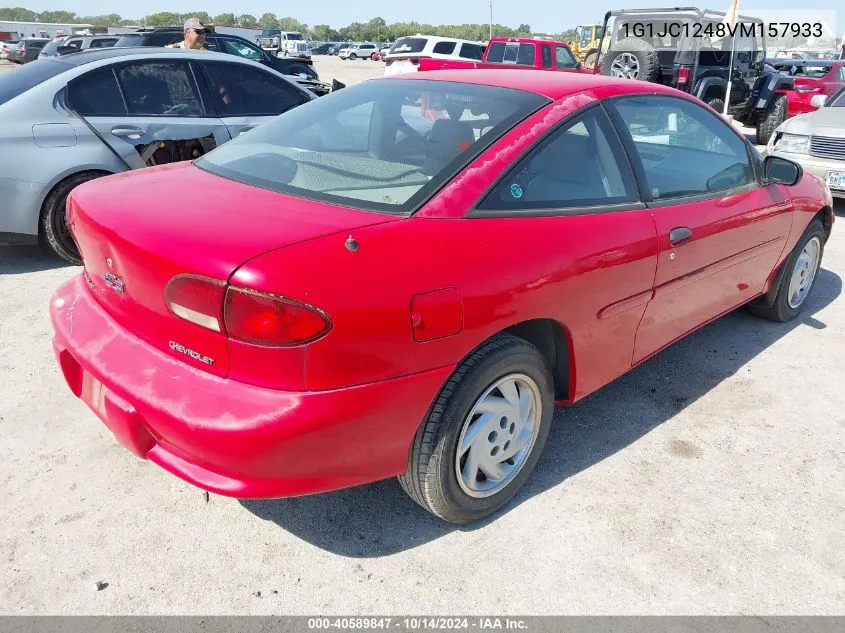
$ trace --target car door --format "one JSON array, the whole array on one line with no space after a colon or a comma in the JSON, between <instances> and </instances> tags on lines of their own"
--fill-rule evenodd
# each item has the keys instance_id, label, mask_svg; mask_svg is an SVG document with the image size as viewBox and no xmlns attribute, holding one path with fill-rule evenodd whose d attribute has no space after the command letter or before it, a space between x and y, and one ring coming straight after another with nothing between
<instances>
[{"instance_id":1,"label":"car door","mask_svg":"<svg viewBox=\"0 0 845 633\"><path fill-rule=\"evenodd\" d=\"M656 224L659 254L653 294L638 330L633 362L637 363L701 325L760 294L784 247L791 225L791 198L781 185L761 185L759 163L749 143L724 120L699 103L679 97L658 95L639 95L614 98L609 104L620 133L629 147L644 197Z\"/></svg>"},{"instance_id":2,"label":"car door","mask_svg":"<svg viewBox=\"0 0 845 633\"><path fill-rule=\"evenodd\" d=\"M209 102L226 125L229 132L233 138L248 131L254 127L310 100L311 96L291 82L260 66L234 61L230 62L221 61L205 62L195 66L197 76L202 78L204 91Z\"/></svg>"},{"instance_id":3,"label":"car door","mask_svg":"<svg viewBox=\"0 0 845 633\"><path fill-rule=\"evenodd\" d=\"M479 280L495 274L510 275L519 269L525 284L518 292L531 300L532 312L566 325L579 374L573 377L574 399L591 392L630 369L637 328L652 292L657 256L655 226L648 208L639 200L634 178L623 147L601 105L593 105L565 121L506 173L470 216L473 222L492 222L508 245L507 249L491 248L489 260L478 264ZM471 224L468 240L494 229Z\"/></svg>"},{"instance_id":4,"label":"car door","mask_svg":"<svg viewBox=\"0 0 845 633\"><path fill-rule=\"evenodd\" d=\"M156 151L168 145L167 141L192 141L200 144L205 152L231 139L225 123L214 114L209 114L201 98L190 64L185 60L154 59L117 63L104 68L98 68L70 82L68 86L68 103L115 153L119 155L131 169L148 166Z\"/></svg>"}]
</instances>

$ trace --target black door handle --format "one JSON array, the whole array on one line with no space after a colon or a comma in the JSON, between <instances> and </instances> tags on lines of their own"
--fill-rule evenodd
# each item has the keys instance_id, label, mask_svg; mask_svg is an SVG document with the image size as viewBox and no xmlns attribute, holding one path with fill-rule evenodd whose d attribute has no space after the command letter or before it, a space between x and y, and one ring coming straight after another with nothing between
<instances>
[{"instance_id":1,"label":"black door handle","mask_svg":"<svg viewBox=\"0 0 845 633\"><path fill-rule=\"evenodd\" d=\"M692 232L689 228L685 227L678 227L672 229L669 234L669 241L673 246L683 242L690 238L692 236Z\"/></svg>"}]
</instances>

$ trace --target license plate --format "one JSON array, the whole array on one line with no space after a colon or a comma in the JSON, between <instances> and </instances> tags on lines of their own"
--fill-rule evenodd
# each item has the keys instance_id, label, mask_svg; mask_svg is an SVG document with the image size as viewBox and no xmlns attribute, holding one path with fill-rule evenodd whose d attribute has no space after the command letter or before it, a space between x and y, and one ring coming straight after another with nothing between
<instances>
[{"instance_id":1,"label":"license plate","mask_svg":"<svg viewBox=\"0 0 845 633\"><path fill-rule=\"evenodd\" d=\"M845 171L827 171L826 176L826 180L828 187L832 190L845 191Z\"/></svg>"}]
</instances>

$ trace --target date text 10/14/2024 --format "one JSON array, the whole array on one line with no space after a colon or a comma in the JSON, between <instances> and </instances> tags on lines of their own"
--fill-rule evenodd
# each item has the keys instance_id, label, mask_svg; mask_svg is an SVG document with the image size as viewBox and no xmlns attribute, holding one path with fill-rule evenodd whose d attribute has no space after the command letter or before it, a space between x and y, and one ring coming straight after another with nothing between
<instances>
[{"instance_id":1,"label":"date text 10/14/2024","mask_svg":"<svg viewBox=\"0 0 845 633\"><path fill-rule=\"evenodd\" d=\"M405 617L399 618L373 617L323 618L308 618L308 629L315 630L410 630L528 630L528 625L526 621L518 618L498 617Z\"/></svg>"}]
</instances>

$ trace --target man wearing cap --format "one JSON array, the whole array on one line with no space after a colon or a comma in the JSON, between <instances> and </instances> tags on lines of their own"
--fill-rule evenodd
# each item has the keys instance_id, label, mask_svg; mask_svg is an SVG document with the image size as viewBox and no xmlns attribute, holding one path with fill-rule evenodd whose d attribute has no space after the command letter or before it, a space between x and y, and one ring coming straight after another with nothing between
<instances>
[{"instance_id":1,"label":"man wearing cap","mask_svg":"<svg viewBox=\"0 0 845 633\"><path fill-rule=\"evenodd\" d=\"M186 20L183 26L184 38L182 41L166 46L172 48L180 48L198 50L205 50L205 41L206 27L201 23L199 19L194 17Z\"/></svg>"}]
</instances>

